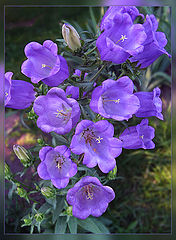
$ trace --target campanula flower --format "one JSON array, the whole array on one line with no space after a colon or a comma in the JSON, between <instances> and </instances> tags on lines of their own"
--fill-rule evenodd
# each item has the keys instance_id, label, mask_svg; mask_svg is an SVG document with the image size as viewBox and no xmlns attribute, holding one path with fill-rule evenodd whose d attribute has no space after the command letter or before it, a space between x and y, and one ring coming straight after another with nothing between
<instances>
[{"instance_id":1,"label":"campanula flower","mask_svg":"<svg viewBox=\"0 0 176 240\"><path fill-rule=\"evenodd\" d=\"M96 45L99 51L101 59L102 60L112 61L113 63L120 64L126 61L131 55L135 55L138 53L143 51L143 44L146 38L146 34L144 30L144 27L140 24L133 24L133 22L131 16L127 13L116 13L112 21L113 21L112 27L109 28L104 31L98 38L96 42Z\"/></svg>"},{"instance_id":2,"label":"campanula flower","mask_svg":"<svg viewBox=\"0 0 176 240\"><path fill-rule=\"evenodd\" d=\"M121 139L123 143L123 148L130 149L136 149L141 148L148 149L152 149L156 146L155 145L152 140L154 138L155 134L155 130L153 127L149 126L148 125L148 119L143 119L140 124L139 124L136 126L129 127L123 131L123 132L119 137L120 141Z\"/></svg>"},{"instance_id":3,"label":"campanula flower","mask_svg":"<svg viewBox=\"0 0 176 240\"><path fill-rule=\"evenodd\" d=\"M70 147L72 152L76 154L80 154L84 153L83 164L90 168L94 167L98 164L99 167L102 172L106 173L110 171L115 167L116 163L115 158L121 154L122 148L122 142L118 139L113 137L114 133L114 129L113 125L106 120L102 120L95 123L89 120L83 120L77 125L76 129L75 134L72 139Z\"/></svg>"},{"instance_id":4,"label":"campanula flower","mask_svg":"<svg viewBox=\"0 0 176 240\"><path fill-rule=\"evenodd\" d=\"M62 33L63 37L69 48L73 50L74 51L81 47L80 37L78 33L74 27L67 23L65 23L64 25L63 23L62 29Z\"/></svg>"},{"instance_id":5,"label":"campanula flower","mask_svg":"<svg viewBox=\"0 0 176 240\"><path fill-rule=\"evenodd\" d=\"M159 88L157 87L158 88L154 88L152 92L137 92L136 91L135 96L137 96L140 102L140 107L136 113L134 114L138 117L148 117L155 116L160 119L163 120L163 116L161 112L162 112L162 101L160 98L160 92L161 92Z\"/></svg>"},{"instance_id":6,"label":"campanula flower","mask_svg":"<svg viewBox=\"0 0 176 240\"><path fill-rule=\"evenodd\" d=\"M106 12L105 13L102 19L100 26L100 30L102 31L107 29L111 27L112 27L113 23L113 19L117 13L128 13L130 16L133 22L137 16L142 16L140 17L144 18L143 14L140 14L138 9L134 6L110 6Z\"/></svg>"},{"instance_id":7,"label":"campanula flower","mask_svg":"<svg viewBox=\"0 0 176 240\"><path fill-rule=\"evenodd\" d=\"M43 81L46 85L51 86L57 86L63 82L63 81L69 77L69 72L67 63L65 59L61 56L57 54L58 50L57 45L50 40L46 40L42 45L36 42L32 42L27 44L25 48L25 54L28 59L24 61L22 65L21 70L23 74L30 78L33 83L38 83L39 81Z\"/></svg>"},{"instance_id":8,"label":"campanula flower","mask_svg":"<svg viewBox=\"0 0 176 240\"><path fill-rule=\"evenodd\" d=\"M66 93L62 89L54 87L48 91L47 95L37 97L35 101L34 102L34 111L39 117L37 120L37 126L43 131L48 133L53 131L59 134L65 134L69 132L75 126L78 121L80 117L80 110L79 105L75 99L66 97Z\"/></svg>"},{"instance_id":9,"label":"campanula flower","mask_svg":"<svg viewBox=\"0 0 176 240\"><path fill-rule=\"evenodd\" d=\"M119 121L126 120L127 120L132 117L133 114L136 113L140 106L139 99L133 94L134 86L134 85L132 81L129 77L125 76L124 76L115 81L110 79L106 80L102 83L102 86L97 86L92 93L92 98L90 103L90 107L94 112L98 113L104 117L107 118L112 118Z\"/></svg>"},{"instance_id":10,"label":"campanula flower","mask_svg":"<svg viewBox=\"0 0 176 240\"><path fill-rule=\"evenodd\" d=\"M5 97L4 101L5 103L5 107L7 107L15 109L23 109L27 108L31 105L35 98L35 93L34 88L32 84L25 81L19 80L13 80L11 79L13 74L12 72L8 72L6 73L5 74Z\"/></svg>"},{"instance_id":11,"label":"campanula flower","mask_svg":"<svg viewBox=\"0 0 176 240\"><path fill-rule=\"evenodd\" d=\"M156 32L158 27L158 23L157 20L154 15L148 15L147 14L145 23L143 25L145 29L145 33L147 34L147 37L144 43L143 42L144 47L143 51L139 53L131 58L130 59L131 62L135 62L138 61L138 62L137 66L142 65L139 67L144 68L145 68L152 64L157 58L164 54L169 55L167 56L171 57L171 55L167 53L168 52L164 49L165 45L166 47L167 41L165 34L162 32Z\"/></svg>"},{"instance_id":12,"label":"campanula flower","mask_svg":"<svg viewBox=\"0 0 176 240\"><path fill-rule=\"evenodd\" d=\"M41 149L39 153L39 157L41 161L37 169L37 171L40 177L45 180L51 180L53 184L56 188L64 188L68 185L69 181L69 178L74 176L77 172L77 165L71 161L70 156L70 151L66 146L62 145L54 148L48 146Z\"/></svg>"},{"instance_id":13,"label":"campanula flower","mask_svg":"<svg viewBox=\"0 0 176 240\"><path fill-rule=\"evenodd\" d=\"M109 203L115 198L115 194L112 188L108 186L103 186L100 182L96 177L87 176L85 177L84 177L74 185L74 187L68 190L67 196L66 198L68 203L73 206L72 211L73 216L77 218L84 219L85 219L90 215L97 217L101 216L106 210L108 206Z\"/></svg>"}]
</instances>

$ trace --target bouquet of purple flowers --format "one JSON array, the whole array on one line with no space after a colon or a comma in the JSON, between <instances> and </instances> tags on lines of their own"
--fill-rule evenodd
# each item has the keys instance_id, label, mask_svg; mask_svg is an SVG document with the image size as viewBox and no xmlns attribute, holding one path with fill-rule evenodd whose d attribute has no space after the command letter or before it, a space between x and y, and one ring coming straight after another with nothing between
<instances>
[{"instance_id":1,"label":"bouquet of purple flowers","mask_svg":"<svg viewBox=\"0 0 176 240\"><path fill-rule=\"evenodd\" d=\"M155 87L152 91L141 91L138 83L143 71L162 55L166 54L170 59L171 55L164 49L167 43L165 33L157 31L158 21L154 15L142 15L136 7L111 6L105 13L95 36L83 40L74 27L65 22L62 26L62 33L63 39L59 39L59 45L50 40L46 40L41 44L37 42L31 42L27 44L24 51L26 58L21 67L21 72L30 79L31 83L25 81L12 79L13 73L8 71L5 75L5 93L4 100L6 108L19 109L26 109L27 115L39 129L47 135L49 139L38 139L38 153L27 150L22 146L14 145L13 150L26 169L34 165L40 180L35 184L36 188L33 192L40 193L46 203L41 203L36 210L36 202L33 206L35 214L31 212L24 216L24 226L31 226L31 234L35 225L40 232L40 226L48 214L52 214L53 218L59 217L69 225L70 232L74 233L75 221L84 220L90 216L99 217L106 211L110 202L116 197L114 191L110 186L106 185L110 179L116 180L118 156L123 154L123 149L154 149L156 144L152 141L155 136L155 129L149 125L148 118L153 116L163 121L162 104L159 87ZM18 182L16 191L19 196L26 199L30 203L30 194ZM7 164L5 166L6 179L16 182ZM140 119L140 123L133 126L128 126L127 121L132 118ZM124 126L117 132L115 127L120 124ZM49 204L53 207L52 211L50 210Z\"/></svg>"}]
</instances>

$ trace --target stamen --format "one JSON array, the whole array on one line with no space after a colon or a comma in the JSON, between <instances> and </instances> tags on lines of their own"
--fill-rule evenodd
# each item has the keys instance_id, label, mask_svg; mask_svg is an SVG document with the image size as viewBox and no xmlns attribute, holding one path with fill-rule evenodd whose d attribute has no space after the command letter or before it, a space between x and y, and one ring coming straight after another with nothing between
<instances>
[{"instance_id":1,"label":"stamen","mask_svg":"<svg viewBox=\"0 0 176 240\"><path fill-rule=\"evenodd\" d=\"M65 160L65 157L59 154L57 156L56 155L54 159L56 163L56 168L61 169L63 164L64 164Z\"/></svg>"},{"instance_id":2,"label":"stamen","mask_svg":"<svg viewBox=\"0 0 176 240\"><path fill-rule=\"evenodd\" d=\"M120 101L120 99L116 99L118 100L102 100L105 102L112 102L110 101L117 103L121 102Z\"/></svg>"},{"instance_id":3,"label":"stamen","mask_svg":"<svg viewBox=\"0 0 176 240\"><path fill-rule=\"evenodd\" d=\"M93 198L93 192L91 192L92 188L93 187L89 185L87 186L86 187L86 199L88 199L92 200Z\"/></svg>"},{"instance_id":4,"label":"stamen","mask_svg":"<svg viewBox=\"0 0 176 240\"><path fill-rule=\"evenodd\" d=\"M48 65L44 64L42 64L42 68L48 67L48 68L52 69L52 67Z\"/></svg>"},{"instance_id":5,"label":"stamen","mask_svg":"<svg viewBox=\"0 0 176 240\"><path fill-rule=\"evenodd\" d=\"M124 40L129 39L125 36L127 35L121 35L121 38L114 44L116 44L121 41L124 42Z\"/></svg>"},{"instance_id":6,"label":"stamen","mask_svg":"<svg viewBox=\"0 0 176 240\"><path fill-rule=\"evenodd\" d=\"M144 137L144 135L139 136L143 139Z\"/></svg>"},{"instance_id":7,"label":"stamen","mask_svg":"<svg viewBox=\"0 0 176 240\"><path fill-rule=\"evenodd\" d=\"M62 116L66 116L68 115L64 113L63 110L60 110L60 111L57 109L56 117Z\"/></svg>"},{"instance_id":8,"label":"stamen","mask_svg":"<svg viewBox=\"0 0 176 240\"><path fill-rule=\"evenodd\" d=\"M56 164L56 168L61 169L61 165L62 165L58 160L57 166Z\"/></svg>"},{"instance_id":9,"label":"stamen","mask_svg":"<svg viewBox=\"0 0 176 240\"><path fill-rule=\"evenodd\" d=\"M104 139L99 136L98 138L94 138L96 139L97 143L101 143L101 140Z\"/></svg>"},{"instance_id":10,"label":"stamen","mask_svg":"<svg viewBox=\"0 0 176 240\"><path fill-rule=\"evenodd\" d=\"M6 91L5 94L6 98L8 95L8 93Z\"/></svg>"}]
</instances>

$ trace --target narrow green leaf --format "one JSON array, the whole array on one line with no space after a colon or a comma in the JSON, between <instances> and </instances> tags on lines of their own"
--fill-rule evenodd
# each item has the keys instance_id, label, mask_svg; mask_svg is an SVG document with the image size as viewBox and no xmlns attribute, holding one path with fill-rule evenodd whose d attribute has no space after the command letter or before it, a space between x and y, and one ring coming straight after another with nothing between
<instances>
[{"instance_id":1,"label":"narrow green leaf","mask_svg":"<svg viewBox=\"0 0 176 240\"><path fill-rule=\"evenodd\" d=\"M77 233L77 218L76 218L72 216L70 216L70 218L68 222L68 226L70 231L70 233L75 234Z\"/></svg>"},{"instance_id":2,"label":"narrow green leaf","mask_svg":"<svg viewBox=\"0 0 176 240\"><path fill-rule=\"evenodd\" d=\"M95 34L97 31L97 25L94 13L92 7L89 7L89 10L92 22L93 27Z\"/></svg>"},{"instance_id":3,"label":"narrow green leaf","mask_svg":"<svg viewBox=\"0 0 176 240\"><path fill-rule=\"evenodd\" d=\"M99 222L99 221L92 218L88 218L84 220L78 219L77 222L78 220L78 225L81 226L81 227L89 232L96 233L109 233L108 229L105 227L103 223Z\"/></svg>"},{"instance_id":4,"label":"narrow green leaf","mask_svg":"<svg viewBox=\"0 0 176 240\"><path fill-rule=\"evenodd\" d=\"M67 225L67 221L66 223L67 217L63 216L64 217L59 217L56 222L55 227L55 233L61 233L61 234L65 233Z\"/></svg>"},{"instance_id":5,"label":"narrow green leaf","mask_svg":"<svg viewBox=\"0 0 176 240\"><path fill-rule=\"evenodd\" d=\"M64 202L64 197L60 197L60 196L56 198L57 203L56 204L56 209L54 211L52 221L54 224L55 222L62 211L64 207L65 203Z\"/></svg>"}]
</instances>

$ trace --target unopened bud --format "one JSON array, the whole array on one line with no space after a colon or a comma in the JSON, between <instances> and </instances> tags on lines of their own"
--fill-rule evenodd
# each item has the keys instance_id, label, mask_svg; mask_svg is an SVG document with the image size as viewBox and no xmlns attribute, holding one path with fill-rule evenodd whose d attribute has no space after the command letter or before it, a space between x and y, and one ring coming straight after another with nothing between
<instances>
[{"instance_id":1,"label":"unopened bud","mask_svg":"<svg viewBox=\"0 0 176 240\"><path fill-rule=\"evenodd\" d=\"M26 190L20 187L19 188L18 186L16 191L19 196L23 198L26 198L27 197L27 193Z\"/></svg>"},{"instance_id":2,"label":"unopened bud","mask_svg":"<svg viewBox=\"0 0 176 240\"><path fill-rule=\"evenodd\" d=\"M32 162L31 160L31 156L27 150L22 146L17 145L13 145L13 149L17 157L19 158L21 162L24 166L24 167L28 167L31 166Z\"/></svg>"},{"instance_id":3,"label":"unopened bud","mask_svg":"<svg viewBox=\"0 0 176 240\"><path fill-rule=\"evenodd\" d=\"M107 178L110 180L114 180L116 178L117 170L117 166L115 166L113 170L112 170L108 173Z\"/></svg>"},{"instance_id":4,"label":"unopened bud","mask_svg":"<svg viewBox=\"0 0 176 240\"><path fill-rule=\"evenodd\" d=\"M65 211L66 214L70 216L74 216L72 214L72 206L68 206Z\"/></svg>"},{"instance_id":5,"label":"unopened bud","mask_svg":"<svg viewBox=\"0 0 176 240\"><path fill-rule=\"evenodd\" d=\"M43 139L39 138L38 137L37 141L40 146L45 146L45 143Z\"/></svg>"},{"instance_id":6,"label":"unopened bud","mask_svg":"<svg viewBox=\"0 0 176 240\"><path fill-rule=\"evenodd\" d=\"M69 24L65 23L64 25L63 23L62 29L62 33L63 37L69 48L73 50L74 51L81 47L80 37L78 33L74 27Z\"/></svg>"},{"instance_id":7,"label":"unopened bud","mask_svg":"<svg viewBox=\"0 0 176 240\"><path fill-rule=\"evenodd\" d=\"M5 175L5 179L10 180L12 179L12 174L10 169L7 163L5 163L4 170Z\"/></svg>"},{"instance_id":8,"label":"unopened bud","mask_svg":"<svg viewBox=\"0 0 176 240\"><path fill-rule=\"evenodd\" d=\"M42 222L44 218L44 215L42 213L38 213L36 214L35 214L34 218L35 218L37 222Z\"/></svg>"},{"instance_id":9,"label":"unopened bud","mask_svg":"<svg viewBox=\"0 0 176 240\"><path fill-rule=\"evenodd\" d=\"M52 198L56 195L55 190L49 187L42 187L41 190L42 195L43 195L47 198Z\"/></svg>"},{"instance_id":10,"label":"unopened bud","mask_svg":"<svg viewBox=\"0 0 176 240\"><path fill-rule=\"evenodd\" d=\"M32 220L30 219L25 219L23 220L24 222L24 226L30 226L32 224Z\"/></svg>"}]
</instances>

